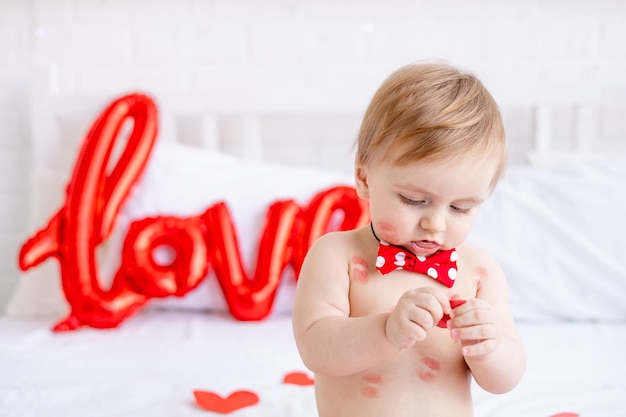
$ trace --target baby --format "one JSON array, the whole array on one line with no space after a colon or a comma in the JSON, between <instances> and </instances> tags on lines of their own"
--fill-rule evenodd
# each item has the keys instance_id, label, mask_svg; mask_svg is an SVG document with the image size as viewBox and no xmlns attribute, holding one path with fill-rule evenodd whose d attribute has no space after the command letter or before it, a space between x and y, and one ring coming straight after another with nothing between
<instances>
[{"instance_id":1,"label":"baby","mask_svg":"<svg viewBox=\"0 0 626 417\"><path fill-rule=\"evenodd\" d=\"M476 77L439 62L406 66L393 73L379 88L366 111L358 136L355 166L356 189L361 198L368 200L372 224L352 231L326 233L309 249L299 277L293 313L293 327L298 348L305 365L314 372L318 412L320 417L365 417L472 416L471 378L490 393L504 393L516 387L526 368L525 354L508 305L508 290L503 272L492 256L465 242L479 210L504 171L508 152L500 110L490 94Z\"/></svg>"}]
</instances>

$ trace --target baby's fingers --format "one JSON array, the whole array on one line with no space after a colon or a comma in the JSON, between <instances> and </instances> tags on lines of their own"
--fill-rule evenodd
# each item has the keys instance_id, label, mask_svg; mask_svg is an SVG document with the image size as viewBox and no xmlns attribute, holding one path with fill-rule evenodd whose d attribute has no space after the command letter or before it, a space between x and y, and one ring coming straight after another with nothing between
<instances>
[{"instance_id":1,"label":"baby's fingers","mask_svg":"<svg viewBox=\"0 0 626 417\"><path fill-rule=\"evenodd\" d=\"M489 354L496 350L498 346L498 341L495 339L488 339L480 341L464 342L461 343L462 347L462 354L466 357L475 357Z\"/></svg>"},{"instance_id":2,"label":"baby's fingers","mask_svg":"<svg viewBox=\"0 0 626 417\"><path fill-rule=\"evenodd\" d=\"M416 305L431 312L434 317L444 314L449 314L451 310L450 302L445 292L434 288L424 287L425 288L420 288L410 292L413 295ZM426 297L423 295L429 295Z\"/></svg>"},{"instance_id":3,"label":"baby's fingers","mask_svg":"<svg viewBox=\"0 0 626 417\"><path fill-rule=\"evenodd\" d=\"M495 311L488 305L485 305L476 299L472 299L454 309L451 313L451 328L467 327L477 325L491 323L496 323L497 319Z\"/></svg>"},{"instance_id":4,"label":"baby's fingers","mask_svg":"<svg viewBox=\"0 0 626 417\"><path fill-rule=\"evenodd\" d=\"M466 327L452 328L451 333L452 338L464 342L480 342L489 339L498 339L500 334L498 327L492 323L483 324Z\"/></svg>"}]
</instances>

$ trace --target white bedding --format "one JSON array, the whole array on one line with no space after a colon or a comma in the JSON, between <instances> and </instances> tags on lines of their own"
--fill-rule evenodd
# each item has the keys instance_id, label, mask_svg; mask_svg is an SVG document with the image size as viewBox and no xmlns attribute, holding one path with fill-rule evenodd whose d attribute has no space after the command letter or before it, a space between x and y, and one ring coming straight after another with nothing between
<instances>
[{"instance_id":1,"label":"white bedding","mask_svg":"<svg viewBox=\"0 0 626 417\"><path fill-rule=\"evenodd\" d=\"M0 318L0 417L90 417L109 416L140 417L217 415L197 407L194 401L193 390L213 391L223 396L238 390L250 390L257 394L260 400L257 404L232 412L231 416L296 417L316 417L313 386L282 383L285 375L295 372L311 375L302 364L293 341L289 316L275 316L262 322L238 322L225 315L147 310L115 329L103 331L85 328L73 333L55 334L48 331L55 319ZM508 395L490 395L475 387L476 417L543 417L560 416L600 417L623 416L626 411L626 380L622 377L626 367L626 322L587 323L583 322L520 322L520 330L529 354L528 371L521 384Z\"/></svg>"},{"instance_id":2,"label":"white bedding","mask_svg":"<svg viewBox=\"0 0 626 417\"><path fill-rule=\"evenodd\" d=\"M214 274L184 298L151 299L151 306L110 331L82 327L76 332L56 334L49 330L67 311L56 261L50 260L22 276L4 317L0 315L0 417L160 417L180 417L216 415L195 405L194 390L211 391L223 396L239 390L253 391L260 402L229 414L241 417L316 417L313 386L283 383L285 376L294 372L305 378L311 376L301 362L293 341L289 316L295 283L292 279L284 279L271 317L260 322L238 322L231 317ZM528 370L520 385L508 395L489 395L475 386L476 417L597 417L626 416L626 356L626 275L623 207L626 203L626 159L621 158L563 168L511 167L496 192L486 203L469 240L493 254L503 266L509 281L512 308L529 354ZM260 220L271 202L288 197L306 205L315 194L333 184L348 182L346 175L243 161L212 152L162 141L157 144L140 186L119 215L121 226L137 219L168 213L186 217L196 215L220 199L227 202L232 210L246 266L251 267L260 234ZM45 174L35 182L33 233L61 206L68 173ZM105 286L117 269L125 230L120 226L102 249L101 277Z\"/></svg>"}]
</instances>

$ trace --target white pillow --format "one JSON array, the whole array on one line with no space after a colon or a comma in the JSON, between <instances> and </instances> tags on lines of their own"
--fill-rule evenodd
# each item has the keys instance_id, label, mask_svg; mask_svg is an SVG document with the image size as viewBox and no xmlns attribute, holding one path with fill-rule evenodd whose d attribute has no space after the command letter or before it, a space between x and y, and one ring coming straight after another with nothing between
<instances>
[{"instance_id":1,"label":"white pillow","mask_svg":"<svg viewBox=\"0 0 626 417\"><path fill-rule=\"evenodd\" d=\"M533 167L511 167L491 198L486 202L469 239L489 252L501 263L508 277L513 313L519 319L570 319L575 320L626 319L626 216L623 211L626 206L626 159L561 168Z\"/></svg>"},{"instance_id":2,"label":"white pillow","mask_svg":"<svg viewBox=\"0 0 626 417\"><path fill-rule=\"evenodd\" d=\"M120 212L116 228L99 252L101 285L107 286L120 265L122 245L130 222L150 216L171 215L186 217L200 214L218 201L225 201L229 208L238 237L243 264L251 274L254 269L255 256L267 209L275 200L292 199L304 206L319 192L336 185L354 185L353 178L343 174L308 168L290 167L245 160L173 142L157 141L143 176ZM6 310L7 315L58 315L67 313L68 308L62 293L59 270L55 260L49 258L45 263L26 273L21 277ZM228 311L225 299L215 276L211 271L199 286L182 298L174 297L150 300L149 307L221 311ZM284 274L277 293L272 314L290 313L295 287L294 272L288 269ZM50 185L50 175L43 180L48 191L55 189L54 204L46 203L47 218L62 204L64 184Z\"/></svg>"}]
</instances>

